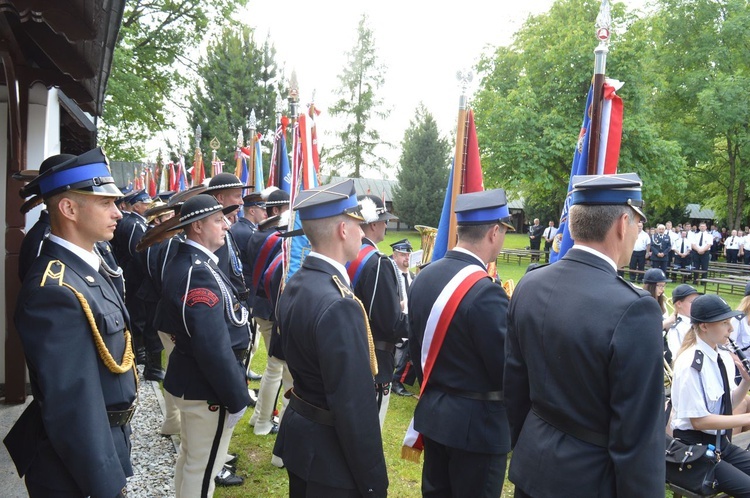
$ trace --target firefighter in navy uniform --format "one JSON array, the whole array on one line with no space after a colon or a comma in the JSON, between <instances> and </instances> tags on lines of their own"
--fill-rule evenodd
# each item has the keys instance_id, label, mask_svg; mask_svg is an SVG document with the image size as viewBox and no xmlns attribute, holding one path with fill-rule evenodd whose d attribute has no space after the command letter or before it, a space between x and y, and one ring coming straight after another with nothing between
<instances>
[{"instance_id":1,"label":"firefighter in navy uniform","mask_svg":"<svg viewBox=\"0 0 750 498\"><path fill-rule=\"evenodd\" d=\"M504 380L504 393L514 447L508 477L516 486L516 496L553 497L665 496L665 431L663 369L662 316L656 299L617 276L617 269L629 261L643 216L640 179L634 173L613 175L573 176L569 228L575 244L557 263L528 272L516 287L509 305Z\"/></svg>"},{"instance_id":2,"label":"firefighter in navy uniform","mask_svg":"<svg viewBox=\"0 0 750 498\"><path fill-rule=\"evenodd\" d=\"M95 149L44 170L22 190L22 196L39 195L46 202L50 214L51 232L27 274L19 296L15 322L25 353L34 399L6 437L5 442L21 476L25 476L30 497L69 496L113 497L125 493L126 477L133 475L130 460L130 419L135 408L137 380L127 314L121 297L101 267L100 256L93 250L97 241L110 239L121 216L113 201L122 195L115 185L101 149Z\"/></svg>"},{"instance_id":3,"label":"firefighter in navy uniform","mask_svg":"<svg viewBox=\"0 0 750 498\"><path fill-rule=\"evenodd\" d=\"M278 303L279 332L285 357L293 377L294 384L274 449L274 455L282 459L289 475L289 497L386 497L388 481L378 416L378 408L372 389L373 376L377 369L372 339L362 305L352 293L344 264L356 258L361 242L360 220L352 217L359 210L352 179L343 182L300 192L295 206L312 248L299 269L287 283Z\"/></svg>"},{"instance_id":4,"label":"firefighter in navy uniform","mask_svg":"<svg viewBox=\"0 0 750 498\"><path fill-rule=\"evenodd\" d=\"M403 343L397 345L395 356L395 370L393 374L391 386L394 393L401 396L413 396L410 392L405 389L404 384L413 385L416 379L416 375L410 355L407 335L401 338ZM410 256L413 250L409 239L402 239L391 244L393 253L391 257L400 273L399 289L400 295L403 295L402 301L404 302L404 312L408 312L408 301L407 294L410 286L413 281L415 276L409 269Z\"/></svg>"},{"instance_id":5,"label":"firefighter in navy uniform","mask_svg":"<svg viewBox=\"0 0 750 498\"><path fill-rule=\"evenodd\" d=\"M225 234L228 229L224 215L236 211L236 204L224 207L209 195L199 194L186 201L181 208L179 222L172 230L185 229L187 238L167 266L162 284L163 296L160 303L158 329L172 335L175 341L163 387L175 397L175 403L181 413L181 444L175 470L176 497L212 496L215 484L214 479L223 467L233 428L245 412L250 400L244 373L244 363L249 342L248 312L229 280L218 267L218 257L214 254L225 241Z\"/></svg>"},{"instance_id":6,"label":"firefighter in navy uniform","mask_svg":"<svg viewBox=\"0 0 750 498\"><path fill-rule=\"evenodd\" d=\"M495 190L458 195L455 206L458 228L458 244L442 258L422 269L409 290L410 350L422 391L414 413L413 428L422 435L424 442L424 462L422 478L423 496L483 497L496 498L501 494L510 442L508 422L502 391L506 318L508 299L502 287L490 278L485 265L496 260L504 242L506 230L513 229L504 190ZM405 456L413 454L408 432ZM440 330L445 341L440 345Z\"/></svg>"},{"instance_id":7,"label":"firefighter in navy uniform","mask_svg":"<svg viewBox=\"0 0 750 498\"><path fill-rule=\"evenodd\" d=\"M384 239L388 221L394 217L388 213L381 199L373 195L357 196L362 206L362 215L364 219L362 226L363 234L362 245L356 259L346 266L356 296L364 303L373 336L378 364L378 373L375 377L375 393L378 404L380 424L382 429L389 404L391 384L394 369L396 344L408 335L408 317L403 311L404 296L400 296L400 273L392 260L378 250L376 245Z\"/></svg>"},{"instance_id":8,"label":"firefighter in navy uniform","mask_svg":"<svg viewBox=\"0 0 750 498\"><path fill-rule=\"evenodd\" d=\"M156 334L145 334L147 317L146 305L138 295L138 290L144 277L137 260L138 256L136 246L147 230L147 220L143 215L148 208L151 200L148 194L143 188L130 194L122 204L128 206L131 211L118 224L116 231L115 257L122 268L125 281L125 300L131 319L133 330L137 360L139 364L147 364L149 359L154 360L161 354L162 346Z\"/></svg>"}]
</instances>

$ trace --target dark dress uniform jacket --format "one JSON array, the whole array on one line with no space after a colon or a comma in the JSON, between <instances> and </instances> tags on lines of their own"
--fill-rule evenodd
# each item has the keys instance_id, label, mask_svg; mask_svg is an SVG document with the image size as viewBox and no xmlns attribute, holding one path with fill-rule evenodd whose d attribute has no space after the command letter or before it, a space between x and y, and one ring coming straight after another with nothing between
<instances>
[{"instance_id":1,"label":"dark dress uniform jacket","mask_svg":"<svg viewBox=\"0 0 750 498\"><path fill-rule=\"evenodd\" d=\"M504 389L514 447L509 477L518 487L534 497L573 496L585 497L630 496L639 497L664 496L665 482L664 445L664 411L661 325L662 319L658 304L649 294L624 281L610 264L596 255L574 248L555 264L530 272L519 283L510 302ZM562 432L539 418L532 405L559 418L557 423L572 424L604 435L608 440L606 447L597 446Z\"/></svg>"},{"instance_id":2,"label":"dark dress uniform jacket","mask_svg":"<svg viewBox=\"0 0 750 498\"><path fill-rule=\"evenodd\" d=\"M401 338L408 335L408 316L402 312L399 294L399 285L392 260L379 252L367 260L354 287L354 292L363 303L367 311L374 340L378 365L378 373L374 381L378 383L386 383L391 381L393 376L395 344L401 342ZM370 240L365 238L362 243L376 247ZM385 350L378 342L387 343L390 350Z\"/></svg>"},{"instance_id":3,"label":"dark dress uniform jacket","mask_svg":"<svg viewBox=\"0 0 750 498\"><path fill-rule=\"evenodd\" d=\"M248 304L252 308L253 316L259 318L271 321L274 321L274 311L268 296L267 296L263 285L255 285L256 280L260 281L262 274L275 257L281 250L281 244L274 244L274 246L266 256L264 262L257 262L260 256L264 245L269 237L278 231L277 227L272 227L265 230L256 230L249 239L243 252L248 265L244 268L249 295ZM255 274L257 265L259 272L258 276Z\"/></svg>"},{"instance_id":4,"label":"dark dress uniform jacket","mask_svg":"<svg viewBox=\"0 0 750 498\"><path fill-rule=\"evenodd\" d=\"M240 297L243 306L248 306L247 300L248 294L245 280L243 274L243 266L240 253L240 249L231 232L227 231L225 234L225 244L220 247L215 253L219 259L218 266L224 275L228 278Z\"/></svg>"},{"instance_id":5,"label":"dark dress uniform jacket","mask_svg":"<svg viewBox=\"0 0 750 498\"><path fill-rule=\"evenodd\" d=\"M62 246L47 240L27 275L18 298L15 321L24 348L34 400L18 421L14 429L23 431L18 440L11 434L6 442L21 475L55 489L78 490L82 496L113 497L126 485L126 476L132 475L130 460L130 425L110 427L106 410L125 410L136 400L136 379L133 370L120 374L112 373L104 364L96 350L91 328L79 301L70 289L59 285L59 279L48 275L44 286L40 285L50 262L58 259L65 266L61 279L82 294L88 302L102 339L115 361L120 364L125 348L125 330L128 318L121 298L110 283L87 263Z\"/></svg>"},{"instance_id":6,"label":"dark dress uniform jacket","mask_svg":"<svg viewBox=\"0 0 750 498\"><path fill-rule=\"evenodd\" d=\"M226 407L229 413L235 413L246 407L250 402L245 378L244 367L236 357L233 350L246 350L249 343L249 329L247 325L235 326L228 320L226 307L233 309L239 317L239 302L232 290L231 284L204 252L185 243L181 243L176 254L167 267L163 283L163 296L159 310L162 316L157 320L158 329L174 336L175 348L171 354L163 386L170 394L190 400L204 400ZM216 278L208 268L207 263L222 280L232 302L226 302Z\"/></svg>"},{"instance_id":7,"label":"dark dress uniform jacket","mask_svg":"<svg viewBox=\"0 0 750 498\"><path fill-rule=\"evenodd\" d=\"M436 360L425 391L419 399L414 416L414 427L421 434L443 445L467 451L492 454L506 453L511 449L505 404L501 401L488 401L471 399L444 392L440 386L468 392L483 393L502 390L503 378L504 348L508 299L502 287L488 278L483 278L472 287L461 302L447 331L444 342ZM421 349L427 320L437 297L454 275L467 266L481 264L476 258L458 251L448 251L445 257L424 268L411 284L409 292L410 351L420 384L422 383Z\"/></svg>"},{"instance_id":8,"label":"dark dress uniform jacket","mask_svg":"<svg viewBox=\"0 0 750 498\"><path fill-rule=\"evenodd\" d=\"M294 392L303 400L319 408L333 412L334 426L319 424L305 418L289 406L282 421L274 450L290 471L305 480L345 489L357 489L363 496L386 497L388 481L382 445L377 406L370 367L364 314L352 297L344 297L333 279L334 274L346 286L345 280L327 261L309 255L287 284L279 300L279 326L284 353L294 381Z\"/></svg>"},{"instance_id":9,"label":"dark dress uniform jacket","mask_svg":"<svg viewBox=\"0 0 750 498\"><path fill-rule=\"evenodd\" d=\"M650 251L651 249L651 261L667 261L669 258L669 252L671 249L671 241L667 232L662 234L656 233L651 238ZM658 253L664 253L662 257L657 256Z\"/></svg>"}]
</instances>

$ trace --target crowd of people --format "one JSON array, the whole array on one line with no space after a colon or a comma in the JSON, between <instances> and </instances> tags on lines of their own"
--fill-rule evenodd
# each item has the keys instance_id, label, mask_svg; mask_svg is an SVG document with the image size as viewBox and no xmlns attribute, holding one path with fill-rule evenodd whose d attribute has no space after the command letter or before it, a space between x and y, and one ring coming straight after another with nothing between
<instances>
[{"instance_id":1,"label":"crowd of people","mask_svg":"<svg viewBox=\"0 0 750 498\"><path fill-rule=\"evenodd\" d=\"M19 271L23 284L14 319L23 344L34 399L4 440L31 496L125 496L130 466L130 420L137 404L138 377L135 363L143 363L145 379L164 383L166 411L161 433L181 435L174 477L176 497L212 496L216 485L241 485L239 456L227 452L234 429L250 408L254 434L276 436L271 463L287 471L289 497L382 497L388 494L389 480L382 439L391 393L410 396L403 384L419 383L419 396L401 456L417 461L423 456L421 493L429 497L497 497L501 494L507 467L517 496L658 496L664 494L664 365L674 365L672 433L689 442L713 441L722 455L719 487L741 496L750 490L750 457L728 441L732 431L750 427L750 375L733 356L718 350L731 335L740 349L750 346L750 328L743 314L750 305L749 296L735 312L718 296L704 296L685 283L672 291L672 312L664 295L668 269L686 255L679 240L690 238L691 250L702 256L703 238L714 240L703 224L697 234L686 231L672 242L672 227L659 225L645 242L640 178L633 174L574 177L568 223L575 245L554 265L532 265L510 298L491 271L512 225L503 189L458 195L456 199L457 245L413 274L407 238L391 244L391 256L378 250L392 215L378 196L356 194L352 180L301 191L292 207L287 192L273 188L252 192L231 173L216 174L206 185L152 199L142 190L123 193L114 183L100 148L79 156L57 155L45 160L20 193L47 207L24 240ZM284 282L284 239L306 235L310 245L298 270ZM617 275L640 252L654 267L643 273L644 291ZM533 245L552 244L557 231L534 220ZM261 376L248 368L261 337L269 356ZM726 253L745 255L739 232L723 240ZM290 208L301 222L302 231L290 228ZM248 380L261 378L258 393L248 388ZM729 383L725 364L737 364Z\"/></svg>"}]
</instances>

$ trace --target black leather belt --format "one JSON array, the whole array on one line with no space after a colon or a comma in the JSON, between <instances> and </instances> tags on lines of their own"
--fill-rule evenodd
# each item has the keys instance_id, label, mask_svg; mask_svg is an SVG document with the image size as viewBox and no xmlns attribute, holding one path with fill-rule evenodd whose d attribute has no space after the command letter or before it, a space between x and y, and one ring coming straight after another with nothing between
<instances>
[{"instance_id":1,"label":"black leather belt","mask_svg":"<svg viewBox=\"0 0 750 498\"><path fill-rule=\"evenodd\" d=\"M448 394L474 400L485 401L503 401L503 391L477 392L467 391L453 388L437 384L431 383L427 387L433 388Z\"/></svg>"},{"instance_id":2,"label":"black leather belt","mask_svg":"<svg viewBox=\"0 0 750 498\"><path fill-rule=\"evenodd\" d=\"M108 410L107 413L110 427L116 427L123 426L129 423L132 418L136 407L134 403L131 407L125 410Z\"/></svg>"},{"instance_id":3,"label":"black leather belt","mask_svg":"<svg viewBox=\"0 0 750 498\"><path fill-rule=\"evenodd\" d=\"M247 349L234 349L233 352L237 360L244 365L246 361L249 356L249 350Z\"/></svg>"},{"instance_id":4,"label":"black leather belt","mask_svg":"<svg viewBox=\"0 0 750 498\"><path fill-rule=\"evenodd\" d=\"M311 421L322 425L333 426L334 424L334 416L332 412L315 406L301 399L290 389L285 395L289 400L289 406L302 416Z\"/></svg>"},{"instance_id":5,"label":"black leather belt","mask_svg":"<svg viewBox=\"0 0 750 498\"><path fill-rule=\"evenodd\" d=\"M384 341L374 341L374 349L376 350L383 351L391 353L394 353L396 348L395 344Z\"/></svg>"},{"instance_id":6,"label":"black leather belt","mask_svg":"<svg viewBox=\"0 0 750 498\"><path fill-rule=\"evenodd\" d=\"M608 448L608 435L591 430L576 423L562 418L542 407L536 404L532 404L532 410L541 420L554 427L558 430L590 444L604 448Z\"/></svg>"}]
</instances>

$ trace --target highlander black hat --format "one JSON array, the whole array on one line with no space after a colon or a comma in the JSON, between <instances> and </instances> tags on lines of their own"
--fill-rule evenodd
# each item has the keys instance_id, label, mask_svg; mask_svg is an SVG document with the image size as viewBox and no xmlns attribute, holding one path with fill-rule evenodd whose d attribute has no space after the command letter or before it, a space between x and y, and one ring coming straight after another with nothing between
<instances>
[{"instance_id":1,"label":"highlander black hat","mask_svg":"<svg viewBox=\"0 0 750 498\"><path fill-rule=\"evenodd\" d=\"M221 173L211 178L205 192L212 194L220 190L233 189L237 188L242 189L249 189L254 187L246 185L236 176L230 173Z\"/></svg>"},{"instance_id":2,"label":"highlander black hat","mask_svg":"<svg viewBox=\"0 0 750 498\"><path fill-rule=\"evenodd\" d=\"M181 229L196 221L203 219L217 212L221 212L226 215L236 210L240 206L234 205L223 207L212 195L198 194L185 201L180 210L179 217L179 223L169 228L169 231Z\"/></svg>"},{"instance_id":3,"label":"highlander black hat","mask_svg":"<svg viewBox=\"0 0 750 498\"><path fill-rule=\"evenodd\" d=\"M742 312L734 310L719 296L714 294L700 296L693 301L690 314L692 323L709 323L718 322L730 318L734 318L741 319L744 315Z\"/></svg>"}]
</instances>

